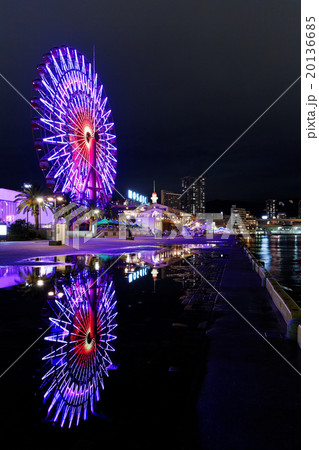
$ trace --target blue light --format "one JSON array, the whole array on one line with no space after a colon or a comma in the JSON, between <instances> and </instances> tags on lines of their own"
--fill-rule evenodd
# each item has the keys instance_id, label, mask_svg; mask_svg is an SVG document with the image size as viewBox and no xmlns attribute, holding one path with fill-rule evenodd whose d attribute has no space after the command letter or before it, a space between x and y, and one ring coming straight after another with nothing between
<instances>
[{"instance_id":1,"label":"blue light","mask_svg":"<svg viewBox=\"0 0 319 450\"><path fill-rule=\"evenodd\" d=\"M138 202L142 204L147 204L148 202L148 198L145 196L141 194L136 192L129 189L128 192L128 199L130 199L134 201Z\"/></svg>"},{"instance_id":2,"label":"blue light","mask_svg":"<svg viewBox=\"0 0 319 450\"><path fill-rule=\"evenodd\" d=\"M131 273L129 273L128 278L128 282L130 283L134 281L135 281L141 277L143 277L147 275L148 274L149 266L147 266L143 268Z\"/></svg>"}]
</instances>

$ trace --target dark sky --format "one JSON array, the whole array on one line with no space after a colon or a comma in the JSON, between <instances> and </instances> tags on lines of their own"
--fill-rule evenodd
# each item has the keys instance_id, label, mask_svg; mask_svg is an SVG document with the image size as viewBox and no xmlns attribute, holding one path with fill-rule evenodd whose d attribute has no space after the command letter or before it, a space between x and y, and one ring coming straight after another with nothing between
<instances>
[{"instance_id":1,"label":"dark sky","mask_svg":"<svg viewBox=\"0 0 319 450\"><path fill-rule=\"evenodd\" d=\"M131 188L150 196L153 177L157 184L157 193L162 187L179 193L183 175L199 175L300 75L300 3L296 0L218 0L168 0L60 1L9 1L1 5L1 71L27 98L31 97L33 79L37 77L36 68L43 54L53 47L65 44L77 48L91 60L93 43L96 48L96 67L110 100L116 127L118 151L118 174L116 186L122 193ZM207 173L207 198L255 200L285 197L300 197L300 81ZM1 148L0 187L17 188L26 180L44 181L33 146L30 122L30 107L0 78L1 108Z\"/></svg>"}]
</instances>

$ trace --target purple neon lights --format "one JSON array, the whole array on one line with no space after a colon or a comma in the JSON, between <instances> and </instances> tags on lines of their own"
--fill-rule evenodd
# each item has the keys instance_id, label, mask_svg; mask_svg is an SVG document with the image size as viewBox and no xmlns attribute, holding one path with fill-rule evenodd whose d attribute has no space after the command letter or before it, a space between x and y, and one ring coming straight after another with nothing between
<instances>
[{"instance_id":1,"label":"purple neon lights","mask_svg":"<svg viewBox=\"0 0 319 450\"><path fill-rule=\"evenodd\" d=\"M107 376L113 365L109 354L115 350L111 344L116 337L113 331L115 327L116 307L115 290L109 276L104 276L95 283L93 289L89 271L85 271L75 277L72 277L68 286L63 286L63 296L56 295L52 308L55 313L50 319L51 325L50 334L44 338L51 343L47 353L43 358L45 362L45 373L42 378L43 382L44 400L48 405L48 416L53 418L53 422L60 422L62 428L67 422L70 429L72 423L78 425L81 419L87 420L89 410L94 413L96 404L100 399L100 390L104 388L103 375Z\"/></svg>"},{"instance_id":2,"label":"purple neon lights","mask_svg":"<svg viewBox=\"0 0 319 450\"><path fill-rule=\"evenodd\" d=\"M44 145L37 144L37 150L40 160L40 166L44 170L48 184L56 192L70 192L79 202L90 198L88 184L88 180L90 169L87 133L92 137L98 135L96 146L96 184L95 188L97 203L106 204L111 198L116 179L117 152L114 125L108 100L104 93L104 88L92 66L81 53L74 49L66 47L52 48L49 53L43 56L45 63L37 67L40 78L32 83L37 97L31 100L41 118L37 122L38 127L33 127L36 141Z\"/></svg>"}]
</instances>

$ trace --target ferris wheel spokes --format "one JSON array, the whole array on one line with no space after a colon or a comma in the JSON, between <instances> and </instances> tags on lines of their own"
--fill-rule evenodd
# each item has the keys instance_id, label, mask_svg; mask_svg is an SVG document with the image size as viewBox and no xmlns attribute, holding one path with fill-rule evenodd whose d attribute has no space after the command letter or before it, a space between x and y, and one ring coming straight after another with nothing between
<instances>
[{"instance_id":1,"label":"ferris wheel spokes","mask_svg":"<svg viewBox=\"0 0 319 450\"><path fill-rule=\"evenodd\" d=\"M32 119L32 126L35 136L35 145L39 157L40 167L46 175L47 183L55 191L74 193L78 202L94 201L98 204L105 205L111 198L116 178L117 149L114 144L116 139L112 117L107 98L104 94L104 87L99 81L94 65L88 62L83 55L76 50L68 47L52 48L49 53L43 56L44 63L37 67L40 78L32 82L37 95L31 102L42 117Z\"/></svg>"}]
</instances>

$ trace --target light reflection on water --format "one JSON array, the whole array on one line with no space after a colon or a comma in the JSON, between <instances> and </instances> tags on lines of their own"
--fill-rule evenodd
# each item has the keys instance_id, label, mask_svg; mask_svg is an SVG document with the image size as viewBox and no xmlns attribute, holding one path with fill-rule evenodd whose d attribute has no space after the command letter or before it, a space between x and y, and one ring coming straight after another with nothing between
<instances>
[{"instance_id":1,"label":"light reflection on water","mask_svg":"<svg viewBox=\"0 0 319 450\"><path fill-rule=\"evenodd\" d=\"M43 292L44 302L42 313L47 331L42 338L41 350L42 361L40 390L48 420L70 427L88 419L91 414L96 414L97 408L109 371L117 368L110 358L115 349L112 341L116 339L116 326L117 305L115 287L113 280L113 270L120 271L122 280L127 286L142 277L149 278L154 284L154 294L156 281L161 272L182 258L192 255L192 250L200 248L204 249L215 248L215 244L192 245L175 246L149 251L142 250L119 257L113 255L72 255L49 258L38 258L28 262L30 266L14 266L1 268L2 288L11 288L16 285L21 297ZM116 263L111 271L106 270L114 263ZM182 279L177 281L185 283L185 273Z\"/></svg>"},{"instance_id":2,"label":"light reflection on water","mask_svg":"<svg viewBox=\"0 0 319 450\"><path fill-rule=\"evenodd\" d=\"M259 236L252 240L249 246L250 250L254 252L259 260L264 261L265 267L278 281L287 291L292 298L299 304L301 299L301 235L274 235L272 236Z\"/></svg>"},{"instance_id":3,"label":"light reflection on water","mask_svg":"<svg viewBox=\"0 0 319 450\"><path fill-rule=\"evenodd\" d=\"M75 422L77 426L81 419L87 420L89 411L94 414L96 410L96 404L100 399L100 393L104 388L104 378L113 365L110 355L114 350L112 343L116 338L113 330L117 327L115 320L117 314L115 291L111 277L107 272L92 271L90 266L77 273L72 273L68 279L61 284L55 283L53 294L49 300L53 314L50 318L51 326L48 334L44 339L50 343L43 358L44 366L43 384L44 400L48 406L48 417L52 416L54 422L60 422L62 428L65 423L70 427Z\"/></svg>"}]
</instances>

